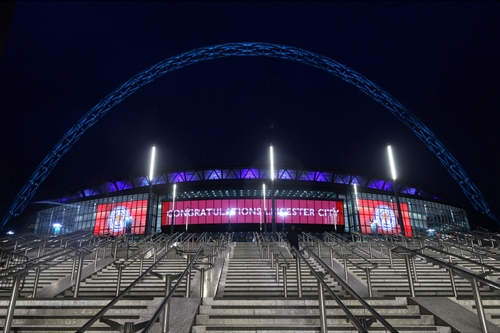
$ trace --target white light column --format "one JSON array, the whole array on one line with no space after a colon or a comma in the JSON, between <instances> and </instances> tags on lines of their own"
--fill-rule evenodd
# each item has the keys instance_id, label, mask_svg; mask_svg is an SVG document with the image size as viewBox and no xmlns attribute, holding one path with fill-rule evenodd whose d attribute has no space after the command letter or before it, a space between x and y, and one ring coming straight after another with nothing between
<instances>
[{"instance_id":1,"label":"white light column","mask_svg":"<svg viewBox=\"0 0 500 333\"><path fill-rule=\"evenodd\" d=\"M358 229L356 229L361 231L361 224L359 210L359 204L358 199L357 186L356 184L352 184L354 185L355 197L356 212L356 216L358 221ZM352 230L355 228L351 229Z\"/></svg>"},{"instance_id":2,"label":"white light column","mask_svg":"<svg viewBox=\"0 0 500 333\"><path fill-rule=\"evenodd\" d=\"M402 236L406 236L406 234L404 228L403 220L402 216L400 203L398 193L396 182L397 177L395 165L393 157L392 149L390 145L389 144L387 148L391 172L391 173L393 181L393 188L395 196L397 206L398 214L398 222L401 230L401 234Z\"/></svg>"},{"instance_id":3,"label":"white light column","mask_svg":"<svg viewBox=\"0 0 500 333\"><path fill-rule=\"evenodd\" d=\"M274 182L274 160L273 147L271 144L270 149L270 167L271 187L272 208L272 233L276 233L276 226L275 203Z\"/></svg>"},{"instance_id":4,"label":"white light column","mask_svg":"<svg viewBox=\"0 0 500 333\"><path fill-rule=\"evenodd\" d=\"M174 184L173 187L173 199L172 210L171 227L170 234L172 234L174 233L175 215L175 206L176 188L176 184Z\"/></svg>"},{"instance_id":5,"label":"white light column","mask_svg":"<svg viewBox=\"0 0 500 333\"><path fill-rule=\"evenodd\" d=\"M152 192L153 176L154 172L155 152L155 146L153 145L151 153L150 169L148 181L149 183L149 189L147 202L146 221L146 229L145 233L148 234L156 233L156 222L154 228L153 230L152 219L152 211L151 202Z\"/></svg>"}]
</instances>

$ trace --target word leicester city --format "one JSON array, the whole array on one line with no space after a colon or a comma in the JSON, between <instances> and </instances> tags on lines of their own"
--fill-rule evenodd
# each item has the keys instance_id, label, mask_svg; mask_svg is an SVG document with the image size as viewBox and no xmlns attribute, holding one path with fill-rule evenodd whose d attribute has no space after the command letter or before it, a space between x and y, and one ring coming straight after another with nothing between
<instances>
[{"instance_id":1,"label":"word leicester city","mask_svg":"<svg viewBox=\"0 0 500 333\"><path fill-rule=\"evenodd\" d=\"M262 211L260 207L256 208L248 208L233 208L225 210L221 208L188 209L188 208L174 211L175 217L184 216L213 216L236 215L261 215ZM277 215L306 216L315 216L315 209L307 208L276 208L275 210ZM317 216L336 216L340 210L334 209L317 209ZM172 217L172 209L166 212L168 217ZM266 215L272 215L271 210L266 210Z\"/></svg>"}]
</instances>

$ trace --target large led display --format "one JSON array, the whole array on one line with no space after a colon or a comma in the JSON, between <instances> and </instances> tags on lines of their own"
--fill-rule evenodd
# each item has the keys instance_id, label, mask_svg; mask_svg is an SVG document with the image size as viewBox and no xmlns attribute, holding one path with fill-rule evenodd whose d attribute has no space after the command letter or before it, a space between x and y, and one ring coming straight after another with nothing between
<instances>
[{"instance_id":1,"label":"large led display","mask_svg":"<svg viewBox=\"0 0 500 333\"><path fill-rule=\"evenodd\" d=\"M361 232L365 234L400 234L401 232L399 224L397 221L397 206L395 202L389 202L377 200L368 200L360 199L358 202L359 215ZM408 209L408 204L404 203L400 203L401 207L404 229L405 227L406 236L411 237L412 235L412 229Z\"/></svg>"},{"instance_id":2,"label":"large led display","mask_svg":"<svg viewBox=\"0 0 500 333\"><path fill-rule=\"evenodd\" d=\"M116 236L126 233L144 234L145 230L147 205L147 200L134 200L115 203L99 204L97 207L96 217L94 230L94 234L108 234Z\"/></svg>"},{"instance_id":3,"label":"large led display","mask_svg":"<svg viewBox=\"0 0 500 333\"><path fill-rule=\"evenodd\" d=\"M265 204L263 199L229 199L225 200L200 200L168 202L163 202L162 211L162 226L171 225L172 221L172 214L174 214L174 225L195 224L222 224L263 223L265 218L266 223L271 223L272 215L272 200L267 198ZM306 200L284 199L275 199L276 222L288 224L314 224L337 225L344 225L343 201L323 200Z\"/></svg>"}]
</instances>

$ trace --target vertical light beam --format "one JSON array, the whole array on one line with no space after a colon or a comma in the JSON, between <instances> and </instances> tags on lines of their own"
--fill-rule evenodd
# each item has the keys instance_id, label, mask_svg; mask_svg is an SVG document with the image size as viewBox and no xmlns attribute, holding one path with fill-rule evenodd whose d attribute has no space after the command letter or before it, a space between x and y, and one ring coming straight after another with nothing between
<instances>
[{"instance_id":1,"label":"vertical light beam","mask_svg":"<svg viewBox=\"0 0 500 333\"><path fill-rule=\"evenodd\" d=\"M149 177L149 181L152 182L154 172L155 154L155 146L152 147L151 155L150 170Z\"/></svg>"},{"instance_id":2,"label":"vertical light beam","mask_svg":"<svg viewBox=\"0 0 500 333\"><path fill-rule=\"evenodd\" d=\"M396 172L393 156L391 147L389 144L387 148L388 150L389 162L390 164L391 172L393 180L396 180L397 177Z\"/></svg>"}]
</instances>

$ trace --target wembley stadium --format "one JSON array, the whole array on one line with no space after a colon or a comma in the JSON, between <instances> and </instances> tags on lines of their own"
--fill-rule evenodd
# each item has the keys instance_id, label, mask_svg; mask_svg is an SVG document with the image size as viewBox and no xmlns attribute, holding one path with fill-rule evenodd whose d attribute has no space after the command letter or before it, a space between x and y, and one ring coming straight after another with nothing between
<instances>
[{"instance_id":1,"label":"wembley stadium","mask_svg":"<svg viewBox=\"0 0 500 333\"><path fill-rule=\"evenodd\" d=\"M275 171L268 168L221 167L171 171L155 175L151 179L146 175L104 182L93 187L84 188L54 200L43 201L31 226L33 233L44 236L71 233L79 230L92 232L97 235L120 235L126 233L141 235L162 232L167 233L181 231L195 232L204 231L279 231L294 223L305 231L329 231L341 233L358 232L369 234L405 234L410 237L416 234L469 232L470 228L468 210L455 206L434 191L413 185L357 174L338 171L279 166Z\"/></svg>"}]
</instances>

